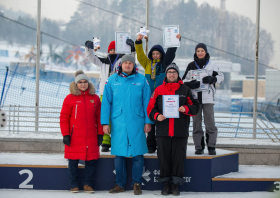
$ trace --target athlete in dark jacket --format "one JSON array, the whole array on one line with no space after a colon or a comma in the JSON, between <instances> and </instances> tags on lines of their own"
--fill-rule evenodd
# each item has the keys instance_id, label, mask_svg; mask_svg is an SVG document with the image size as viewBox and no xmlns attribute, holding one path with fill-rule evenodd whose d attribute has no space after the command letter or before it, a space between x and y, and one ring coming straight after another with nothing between
<instances>
[{"instance_id":1,"label":"athlete in dark jacket","mask_svg":"<svg viewBox=\"0 0 280 198\"><path fill-rule=\"evenodd\" d=\"M173 183L171 191L173 195L179 195L178 186L184 183L183 175L184 171L184 162L186 158L187 140L188 142L189 130L190 116L198 114L199 101L193 97L191 89L185 86L179 76L179 67L174 63L173 63L166 68L166 77L162 85L156 88L149 102L147 110L148 115L151 120L156 122L156 133L158 149L157 153L160 164L160 176L158 179L159 182L164 183L164 188L161 193L164 195L168 195L170 191L170 182ZM179 118L166 118L163 114L163 95L179 95Z\"/></svg>"},{"instance_id":2,"label":"athlete in dark jacket","mask_svg":"<svg viewBox=\"0 0 280 198\"><path fill-rule=\"evenodd\" d=\"M137 58L139 62L143 67L145 70L145 76L150 86L151 92L152 93L154 92L155 88L156 88L162 84L166 76L165 71L167 66L171 64L175 58L177 47L171 47L167 49L166 54L164 51L161 45L154 45L150 50L148 54L148 56L146 56L143 50L142 39L143 39L143 35L139 34L136 41L135 42L135 47L137 54ZM148 133L147 138L147 144L149 153L153 153L157 150L156 149L155 126L154 123L152 126L152 130ZM181 39L181 35L179 33L176 37L176 38Z\"/></svg>"}]
</instances>

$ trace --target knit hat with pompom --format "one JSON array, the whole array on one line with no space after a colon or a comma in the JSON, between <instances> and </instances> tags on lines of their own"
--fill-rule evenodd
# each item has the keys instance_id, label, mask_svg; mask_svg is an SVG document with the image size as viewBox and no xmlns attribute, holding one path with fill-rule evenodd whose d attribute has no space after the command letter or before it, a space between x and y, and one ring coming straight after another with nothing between
<instances>
[{"instance_id":1,"label":"knit hat with pompom","mask_svg":"<svg viewBox=\"0 0 280 198\"><path fill-rule=\"evenodd\" d=\"M108 54L111 49L115 49L115 41L114 41L110 42L110 43L108 47Z\"/></svg>"},{"instance_id":2,"label":"knit hat with pompom","mask_svg":"<svg viewBox=\"0 0 280 198\"><path fill-rule=\"evenodd\" d=\"M75 84L76 84L81 80L87 80L89 83L89 78L86 76L82 70L78 70L77 72L76 70L75 77Z\"/></svg>"}]
</instances>

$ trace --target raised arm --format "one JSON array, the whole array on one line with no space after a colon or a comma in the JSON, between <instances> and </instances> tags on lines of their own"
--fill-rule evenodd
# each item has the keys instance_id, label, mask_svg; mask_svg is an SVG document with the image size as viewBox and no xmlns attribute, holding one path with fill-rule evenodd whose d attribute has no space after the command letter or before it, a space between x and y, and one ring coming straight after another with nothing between
<instances>
[{"instance_id":1,"label":"raised arm","mask_svg":"<svg viewBox=\"0 0 280 198\"><path fill-rule=\"evenodd\" d=\"M137 40L135 42L135 47L137 55L137 59L140 64L141 64L144 69L146 69L146 67L149 63L150 61L147 56L146 56L144 52L143 47L142 41L143 35L139 34L137 37Z\"/></svg>"},{"instance_id":2,"label":"raised arm","mask_svg":"<svg viewBox=\"0 0 280 198\"><path fill-rule=\"evenodd\" d=\"M89 42L88 40L85 44L85 56L89 61L98 66L101 67L105 60L104 58L100 58L95 55L93 48L93 46L89 45L90 40Z\"/></svg>"},{"instance_id":3,"label":"raised arm","mask_svg":"<svg viewBox=\"0 0 280 198\"><path fill-rule=\"evenodd\" d=\"M165 68L166 67L172 63L175 58L176 54L177 47L171 47L167 49L164 60L163 60L165 64ZM179 34L177 34L176 39L177 37L180 41L181 39L181 35Z\"/></svg>"}]
</instances>

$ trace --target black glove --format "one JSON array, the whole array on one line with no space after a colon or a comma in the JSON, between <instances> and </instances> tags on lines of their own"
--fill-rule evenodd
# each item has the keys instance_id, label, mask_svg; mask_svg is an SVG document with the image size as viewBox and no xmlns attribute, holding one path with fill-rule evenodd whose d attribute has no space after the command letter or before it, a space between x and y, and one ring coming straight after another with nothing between
<instances>
[{"instance_id":1,"label":"black glove","mask_svg":"<svg viewBox=\"0 0 280 198\"><path fill-rule=\"evenodd\" d=\"M85 44L86 47L92 49L94 48L93 42L91 41L86 41Z\"/></svg>"},{"instance_id":2,"label":"black glove","mask_svg":"<svg viewBox=\"0 0 280 198\"><path fill-rule=\"evenodd\" d=\"M66 145L70 146L70 135L65 135L63 138L63 143Z\"/></svg>"},{"instance_id":3,"label":"black glove","mask_svg":"<svg viewBox=\"0 0 280 198\"><path fill-rule=\"evenodd\" d=\"M200 81L195 80L191 80L193 81L183 83L186 85L191 89L195 89L200 87Z\"/></svg>"},{"instance_id":4,"label":"black glove","mask_svg":"<svg viewBox=\"0 0 280 198\"><path fill-rule=\"evenodd\" d=\"M100 146L102 144L103 140L103 135L98 134L98 146Z\"/></svg>"},{"instance_id":5,"label":"black glove","mask_svg":"<svg viewBox=\"0 0 280 198\"><path fill-rule=\"evenodd\" d=\"M215 84L217 82L217 78L213 76L207 76L202 79L203 83L208 84Z\"/></svg>"},{"instance_id":6,"label":"black glove","mask_svg":"<svg viewBox=\"0 0 280 198\"><path fill-rule=\"evenodd\" d=\"M130 47L131 45L131 52L135 52L135 50L134 41L131 39L127 39L126 41L126 45L127 43Z\"/></svg>"}]
</instances>

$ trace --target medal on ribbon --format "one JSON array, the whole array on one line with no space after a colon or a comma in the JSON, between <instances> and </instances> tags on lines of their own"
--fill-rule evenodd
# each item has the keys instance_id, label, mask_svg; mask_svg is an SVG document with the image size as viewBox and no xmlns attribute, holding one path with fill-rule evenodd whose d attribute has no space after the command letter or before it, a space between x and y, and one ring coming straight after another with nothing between
<instances>
[{"instance_id":1,"label":"medal on ribbon","mask_svg":"<svg viewBox=\"0 0 280 198\"><path fill-rule=\"evenodd\" d=\"M152 66L153 62L151 62L151 68L152 70L151 79L154 80L156 79L155 71L157 63L155 63L154 67L153 64Z\"/></svg>"}]
</instances>

